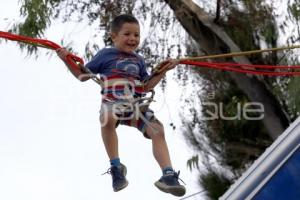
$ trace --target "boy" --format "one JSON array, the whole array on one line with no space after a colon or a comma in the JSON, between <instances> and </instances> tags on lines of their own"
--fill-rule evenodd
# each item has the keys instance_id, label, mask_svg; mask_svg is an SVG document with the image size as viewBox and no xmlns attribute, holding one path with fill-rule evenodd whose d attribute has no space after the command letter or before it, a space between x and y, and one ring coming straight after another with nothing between
<instances>
[{"instance_id":1,"label":"boy","mask_svg":"<svg viewBox=\"0 0 300 200\"><path fill-rule=\"evenodd\" d=\"M126 167L120 161L118 151L118 138L116 132L116 128L119 124L123 124L133 126L143 133L145 137L152 140L153 154L155 158L162 170L163 175L155 184L160 190L178 196L183 196L185 193L185 187L179 184L178 179L179 174L173 170L166 141L165 141L163 125L155 117L152 110L146 107L146 110L139 110L140 116L133 115L133 109L127 109L133 106L129 103L139 98L143 97L143 93L148 92L156 86L168 70L174 68L177 63L173 60L166 61L160 65L165 69L154 76L149 76L146 70L144 59L139 55L134 52L138 46L140 41L140 30L139 23L136 18L130 15L125 14L117 17L112 21L111 28L111 38L115 47L101 49L86 66L92 73L100 75L104 83L102 90L102 101L100 113L101 131L102 137L108 157L109 157L111 166L108 172L112 175L113 183L113 190L116 192L126 187L128 184L126 177ZM85 74L81 69L75 69L68 66L72 73L78 78ZM69 53L64 48L57 51L63 61ZM85 78L82 81L89 79ZM123 109L125 103L125 110Z\"/></svg>"}]
</instances>

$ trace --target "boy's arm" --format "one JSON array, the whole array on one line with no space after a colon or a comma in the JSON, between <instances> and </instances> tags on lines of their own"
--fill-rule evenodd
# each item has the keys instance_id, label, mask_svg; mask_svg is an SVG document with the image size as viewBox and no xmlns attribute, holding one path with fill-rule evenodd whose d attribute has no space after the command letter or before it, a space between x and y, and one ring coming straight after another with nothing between
<instances>
[{"instance_id":1,"label":"boy's arm","mask_svg":"<svg viewBox=\"0 0 300 200\"><path fill-rule=\"evenodd\" d=\"M165 75L167 71L168 71L174 68L178 63L178 61L176 60L168 60L166 61L165 61L160 64L160 68L165 68L161 72L150 77L150 79L145 83L144 88L145 92L148 92L152 90L161 80Z\"/></svg>"},{"instance_id":2,"label":"boy's arm","mask_svg":"<svg viewBox=\"0 0 300 200\"><path fill-rule=\"evenodd\" d=\"M88 73L84 72L82 68L79 65L75 65L79 67L74 67L67 63L66 60L67 55L71 54L70 52L63 48L61 48L56 51L58 55L64 62L73 75L79 80L81 81L85 81L89 79L90 79L90 75Z\"/></svg>"}]
</instances>

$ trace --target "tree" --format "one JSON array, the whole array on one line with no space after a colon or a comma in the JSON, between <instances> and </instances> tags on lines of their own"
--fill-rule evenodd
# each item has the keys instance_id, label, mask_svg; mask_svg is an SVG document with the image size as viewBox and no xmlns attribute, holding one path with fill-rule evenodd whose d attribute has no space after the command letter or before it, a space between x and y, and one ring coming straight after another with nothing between
<instances>
[{"instance_id":1,"label":"tree","mask_svg":"<svg viewBox=\"0 0 300 200\"><path fill-rule=\"evenodd\" d=\"M22 0L20 12L24 19L21 23L15 24L11 31L33 37L42 37L53 21L58 20L65 22L75 18L77 22L87 23L91 26L98 25L95 34L103 35L104 44L111 44L108 33L109 27L109 22L120 13L124 12L136 15L143 24L147 24L148 34L142 44L141 53L150 59L151 65L167 57L182 57L185 52L189 56L204 54L215 54L257 49L264 47L276 47L279 42L280 35L285 31L287 36L283 42L291 45L299 40L299 30L300 2L296 0L289 0L287 8L288 14L284 21L278 22L279 17L275 12L274 2L269 3L259 0L218 0L214 2L202 0L197 4L190 0L155 0L151 2L140 0L126 0L122 1L108 0L104 1L86 0L71 1L59 0ZM211 109L208 105L197 108L191 106L189 110L185 110L181 112L192 116L191 121L183 117L183 123L186 128L184 133L188 141L205 157L205 161L210 163L213 157L221 165L232 172L233 176L228 178L237 178L246 166L261 154L264 150L288 125L298 114L300 102L293 96L299 92L297 85L299 80L295 78L276 78L251 76L233 73L220 72L203 70L192 70L191 73L178 68L178 78L184 83L187 77L192 78L204 85L195 96L203 102L208 101L220 102L224 103L224 109L229 116L235 116L237 112L236 105L244 105L248 102L259 102L263 104L265 111L263 120L258 121L238 120L222 120L202 121L199 116ZM235 57L231 59L222 59L218 61L233 61L239 63L280 64L292 64L298 61L293 54L288 55L278 52L261 55L253 55L246 57ZM202 181L208 178L225 177L217 168L207 167L207 176L201 176L202 185L209 185ZM98 44L91 41L86 44L85 52L87 59L100 48ZM22 49L26 48L29 54L37 53L37 47L20 45ZM288 21L292 21L298 35L287 31ZM221 181L227 184L219 184L226 188L228 185L228 181ZM214 93L213 99L204 93ZM190 98L186 97L185 102L193 102ZM174 39L173 41L167 40L171 35ZM217 198L213 194L211 198ZM186 41L183 45L181 41Z\"/></svg>"},{"instance_id":2,"label":"tree","mask_svg":"<svg viewBox=\"0 0 300 200\"><path fill-rule=\"evenodd\" d=\"M220 119L204 123L199 120L200 112L192 108L193 119L185 123L186 129L185 135L191 143L202 153L202 157L207 157L206 162L210 163L210 156L221 155L222 160L214 159L221 165L225 164L230 167L233 172L236 173L235 178L240 175L241 169L259 156L270 143L270 138L265 134L267 133L274 139L286 128L291 118L295 117L283 100L281 96L276 93L276 88L274 84L275 79L232 74L224 74L220 78L220 74L210 73L204 76L205 72L201 71L200 72L210 87L203 89L207 92L212 91L216 91L216 95L215 102L219 101L224 102L227 113L234 113L230 116L236 116L236 104L251 101L263 103L265 110L265 117L262 123L242 120L238 121L234 120L229 121ZM278 30L276 28L275 17L272 13L272 7L268 5L264 5L261 1L243 1L246 8L246 12L241 11L236 4L227 5L228 12L221 20L218 9L215 19L207 12L191 1L168 1L169 5L174 11L177 18L197 44L195 51L199 53L199 50L207 54L214 54L245 50L260 48L260 41L254 36L262 38L270 48L277 45ZM259 56L243 57L232 58L234 61L240 63L267 63L276 64L283 61L279 59L279 54L272 53L266 57ZM214 194L211 188L205 186L216 177L222 177L223 174L217 169L209 168L208 173L201 178L203 186L210 191L209 194ZM198 124L199 133L200 132L210 138L210 144L208 149L204 144L206 139L198 136L194 131ZM206 97L202 93L199 97L202 101L211 100ZM223 191L228 187L223 184ZM213 176L218 173L220 176ZM255 15L259 18L255 20ZM253 21L253 25L248 23ZM210 195L213 199L215 195ZM293 82L298 79L292 79ZM222 182L223 178L218 180ZM260 20L259 24L256 20ZM223 81L221 85L219 81ZM290 40L293 36L287 39Z\"/></svg>"}]
</instances>

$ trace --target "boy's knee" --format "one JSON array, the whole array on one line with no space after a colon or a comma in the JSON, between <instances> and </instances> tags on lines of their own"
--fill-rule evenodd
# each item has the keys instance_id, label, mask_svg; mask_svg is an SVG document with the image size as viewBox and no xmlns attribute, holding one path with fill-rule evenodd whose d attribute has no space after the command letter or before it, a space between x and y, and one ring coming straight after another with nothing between
<instances>
[{"instance_id":1,"label":"boy's knee","mask_svg":"<svg viewBox=\"0 0 300 200\"><path fill-rule=\"evenodd\" d=\"M147 134L151 139L158 138L164 138L165 136L164 131L164 127L162 123L158 121L153 121L155 122L152 122L148 125L146 130Z\"/></svg>"},{"instance_id":2,"label":"boy's knee","mask_svg":"<svg viewBox=\"0 0 300 200\"><path fill-rule=\"evenodd\" d=\"M101 127L104 128L115 128L117 122L117 118L113 113L109 112L105 113L103 113L100 115L100 119Z\"/></svg>"}]
</instances>

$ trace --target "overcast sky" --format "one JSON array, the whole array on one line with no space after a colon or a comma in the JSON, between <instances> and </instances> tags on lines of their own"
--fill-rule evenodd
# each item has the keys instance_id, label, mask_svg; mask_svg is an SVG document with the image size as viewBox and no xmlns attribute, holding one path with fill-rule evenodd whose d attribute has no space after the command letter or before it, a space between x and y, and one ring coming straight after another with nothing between
<instances>
[{"instance_id":1,"label":"overcast sky","mask_svg":"<svg viewBox=\"0 0 300 200\"><path fill-rule=\"evenodd\" d=\"M98 111L100 107L100 100L99 87L92 81L82 83L76 80L67 70L62 62L54 53L52 57L45 55L50 50L42 50L38 59L31 57L26 57L26 53L21 53L16 42L4 42L0 38L0 89L1 93L0 100L0 199L11 200L92 200L107 199L111 200L128 199L139 199L148 200L159 199L166 200L179 198L161 192L152 184L161 177L161 170L152 155L151 142L145 139L138 131L133 128L122 126L118 128L121 160L128 168L129 187L117 193L112 192L110 175L100 176L108 169L109 164L100 135L100 125L98 121ZM186 166L186 160L192 156L193 152L188 148L180 134L180 121L177 110L180 94L177 83L170 78L165 95L157 87L156 102L152 106L158 118L165 124L167 141L175 170L180 170L182 179L187 183L187 196L201 190L196 185L197 173L191 174ZM0 31L6 31L10 26L8 22L19 16L18 0L5 1L5 6L0 7ZM51 29L47 34L47 39L58 43L64 34L75 27L67 25L56 25L55 29ZM79 37L84 42L89 38L85 39L84 34L91 34L83 31L79 31L71 37ZM174 122L178 127L174 132L168 124ZM5 0L0 0L3 6ZM167 77L172 77L171 71Z\"/></svg>"}]
</instances>

